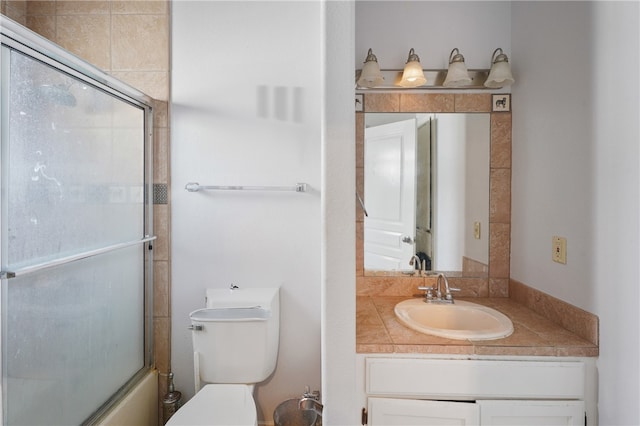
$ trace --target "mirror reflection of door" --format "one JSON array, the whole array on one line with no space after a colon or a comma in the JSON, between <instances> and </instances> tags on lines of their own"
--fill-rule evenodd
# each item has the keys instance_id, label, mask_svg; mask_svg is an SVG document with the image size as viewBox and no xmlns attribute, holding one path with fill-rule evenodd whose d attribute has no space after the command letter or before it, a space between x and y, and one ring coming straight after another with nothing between
<instances>
[{"instance_id":1,"label":"mirror reflection of door","mask_svg":"<svg viewBox=\"0 0 640 426\"><path fill-rule=\"evenodd\" d=\"M415 251L416 215L416 118L408 120L366 128L364 148L365 162L365 180L364 197L368 215L364 221L364 256L366 269L383 270L393 270L410 269L409 262Z\"/></svg>"},{"instance_id":2,"label":"mirror reflection of door","mask_svg":"<svg viewBox=\"0 0 640 426\"><path fill-rule=\"evenodd\" d=\"M365 113L365 123L364 200L369 216L364 222L364 268L370 271L405 271L413 269L408 263L413 253L427 261L428 270L486 272L488 265L489 169L490 114L486 113ZM410 145L402 134L401 123L408 123L406 127L416 130L414 154L407 154ZM413 155L416 160L407 166L406 160ZM411 212L414 216L405 220L403 215ZM402 243L402 239L413 244Z\"/></svg>"}]
</instances>

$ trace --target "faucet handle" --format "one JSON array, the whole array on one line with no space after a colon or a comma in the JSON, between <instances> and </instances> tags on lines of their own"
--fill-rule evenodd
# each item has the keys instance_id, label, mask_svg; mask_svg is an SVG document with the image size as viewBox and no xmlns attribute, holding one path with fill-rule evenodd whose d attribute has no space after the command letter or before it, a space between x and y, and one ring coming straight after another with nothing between
<instances>
[{"instance_id":1,"label":"faucet handle","mask_svg":"<svg viewBox=\"0 0 640 426\"><path fill-rule=\"evenodd\" d=\"M452 304L453 302L453 295L451 294L452 290L454 292L458 292L462 290L460 288L450 287L446 289L448 290L447 291L445 295L445 300L450 301Z\"/></svg>"},{"instance_id":2,"label":"faucet handle","mask_svg":"<svg viewBox=\"0 0 640 426\"><path fill-rule=\"evenodd\" d=\"M419 286L418 289L418 290L425 291L425 300L433 300L434 296L433 294L434 288L432 287Z\"/></svg>"},{"instance_id":3,"label":"faucet handle","mask_svg":"<svg viewBox=\"0 0 640 426\"><path fill-rule=\"evenodd\" d=\"M305 386L305 390L303 394L302 398L311 398L317 400L319 400L320 394L319 390L310 391L310 387L309 386Z\"/></svg>"}]
</instances>

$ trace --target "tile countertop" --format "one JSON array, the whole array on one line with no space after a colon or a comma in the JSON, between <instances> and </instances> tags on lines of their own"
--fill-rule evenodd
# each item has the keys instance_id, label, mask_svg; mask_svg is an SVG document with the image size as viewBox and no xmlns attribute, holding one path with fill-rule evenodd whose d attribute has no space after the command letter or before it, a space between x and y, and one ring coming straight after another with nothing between
<instances>
[{"instance_id":1,"label":"tile countertop","mask_svg":"<svg viewBox=\"0 0 640 426\"><path fill-rule=\"evenodd\" d=\"M509 298L458 298L493 308L507 315L513 321L514 333L506 338L491 340L455 340L419 333L401 324L396 318L394 312L395 305L409 297L373 296L357 296L356 339L356 353L413 353L436 354L478 355L558 356L579 357L598 357L598 346L582 338Z\"/></svg>"}]
</instances>

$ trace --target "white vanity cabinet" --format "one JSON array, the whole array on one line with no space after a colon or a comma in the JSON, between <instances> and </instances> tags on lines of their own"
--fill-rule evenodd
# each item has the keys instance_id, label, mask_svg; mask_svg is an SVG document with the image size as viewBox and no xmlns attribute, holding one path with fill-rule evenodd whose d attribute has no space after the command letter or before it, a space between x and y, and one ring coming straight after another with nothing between
<instances>
[{"instance_id":1,"label":"white vanity cabinet","mask_svg":"<svg viewBox=\"0 0 640 426\"><path fill-rule=\"evenodd\" d=\"M480 420L478 407L473 403L469 403L445 401L416 400L412 399L379 398L372 397L368 399L368 425L375 425L421 426L472 425L478 425Z\"/></svg>"},{"instance_id":2,"label":"white vanity cabinet","mask_svg":"<svg viewBox=\"0 0 640 426\"><path fill-rule=\"evenodd\" d=\"M591 398L586 362L578 360L560 360L556 358L549 360L477 359L447 359L365 356L363 362L364 395L367 409L366 424L371 426L392 425L584 425L587 412L585 401Z\"/></svg>"}]
</instances>

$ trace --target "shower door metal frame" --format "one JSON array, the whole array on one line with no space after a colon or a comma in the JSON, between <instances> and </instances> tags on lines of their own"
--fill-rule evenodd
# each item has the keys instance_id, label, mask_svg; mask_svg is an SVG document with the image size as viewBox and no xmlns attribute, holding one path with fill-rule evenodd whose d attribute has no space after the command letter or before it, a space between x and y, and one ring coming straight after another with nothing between
<instances>
[{"instance_id":1,"label":"shower door metal frame","mask_svg":"<svg viewBox=\"0 0 640 426\"><path fill-rule=\"evenodd\" d=\"M89 418L84 422L91 425L103 415L147 374L153 365L153 260L152 241L156 239L153 223L153 117L152 98L140 91L110 76L99 69L32 31L0 14L0 39L2 47L0 54L0 78L7 79L8 61L10 50L15 50L71 76L79 79L119 99L141 108L144 112L144 237L138 240L115 244L53 261L31 266L14 271L0 271L0 278L3 282L17 276L76 261L126 247L138 245L145 248L144 283L144 351L145 355L144 366ZM7 122L7 105L0 104L0 135L3 139L7 134L6 126L1 125ZM3 409L4 405L3 385L0 389L1 402L0 406L0 419L4 419ZM4 381L5 363L0 349L0 364L2 368ZM4 298L0 302L0 314L6 309L5 302ZM5 207L0 203L0 211L4 211ZM0 243L0 257L4 248ZM0 324L4 333L4 327L1 323L2 315L0 315Z\"/></svg>"}]
</instances>

